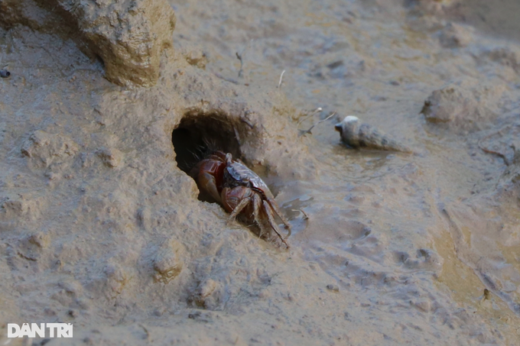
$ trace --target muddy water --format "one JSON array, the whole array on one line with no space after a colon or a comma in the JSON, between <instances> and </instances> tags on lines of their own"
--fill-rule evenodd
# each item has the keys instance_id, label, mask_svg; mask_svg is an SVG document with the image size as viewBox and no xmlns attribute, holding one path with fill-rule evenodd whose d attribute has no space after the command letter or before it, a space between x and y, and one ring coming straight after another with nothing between
<instances>
[{"instance_id":1,"label":"muddy water","mask_svg":"<svg viewBox=\"0 0 520 346\"><path fill-rule=\"evenodd\" d=\"M518 228L518 159L512 146L518 136L520 48L500 31L481 31L477 22L461 20L460 12L471 18L482 7L445 1L402 2L398 1L189 1L170 1L179 18L173 38L177 53L164 56L162 77L156 88L131 90L116 87L102 78L100 64L88 60L72 43L22 28L0 33L1 59L13 73L10 79L0 81L2 119L0 252L1 322L63 321L74 323L77 344L265 344L272 345L335 344L339 345L472 344L517 345L520 337L520 232ZM187 110L210 109L225 113L242 112L238 103L265 115L250 122L264 121L265 138L252 143L239 128L243 158L266 179L293 225L288 252L256 238L242 224L225 225L227 215L218 205L199 201L195 182L180 170L170 138ZM414 150L414 154L346 149L333 124L351 113ZM429 123L420 112L432 91L448 87L447 95L460 95L454 104L439 104L461 117L445 123ZM205 70L188 65L183 57L202 53L208 58ZM506 6L497 18L505 28L516 25ZM309 134L297 135L333 112L337 115L316 125ZM177 276L168 278L166 268L174 268Z\"/></svg>"},{"instance_id":2,"label":"muddy water","mask_svg":"<svg viewBox=\"0 0 520 346\"><path fill-rule=\"evenodd\" d=\"M206 14L203 26L197 21L197 30L178 30L176 34L180 46L201 38L211 62L207 68L238 83L264 83L267 88L276 88L281 72L285 71L281 88L300 109L292 118L303 131L335 111L339 115L318 125L300 139L308 145L319 162L320 177L314 182L268 180L280 190L279 200L294 222L295 231L290 243L304 251L305 261L314 262L350 291L349 282L358 281L367 297L384 300L402 299L401 305L422 298L427 306L436 306L431 291L446 293L460 306L482 317L484 322L504 332L501 343L515 344L520 338L517 325L520 317L520 242L515 212L500 213L490 201L506 168L503 159L479 149L477 142L510 124L517 124L519 72L508 63L487 59L485 54L505 48L518 49L515 43L505 39L518 39L517 2L465 1L434 13L436 18L410 13L396 2L372 1L361 6L353 2L330 1L289 3L267 2L254 6L238 3L229 4L227 15L215 14L227 2L191 2L176 4L181 12ZM490 90L506 88L506 93L497 93L491 102L498 105L505 94L508 101L499 105L498 119L483 131L464 133L426 123L420 112L429 93L450 83L472 88L485 84ZM344 148L332 125L351 113L416 150L417 155L360 151ZM466 25L470 41L464 47L446 48L441 46L439 36L450 20ZM429 282L420 288L403 282L399 288L386 288L383 277L401 276L403 281L417 279ZM486 144L509 150L501 134ZM243 65L234 57L236 51L242 55ZM298 209L304 210L310 219L305 221ZM312 111L318 107L324 110L313 116ZM405 294L407 290L416 292L416 297ZM189 17L180 20L189 26ZM243 77L237 76L241 67Z\"/></svg>"}]
</instances>

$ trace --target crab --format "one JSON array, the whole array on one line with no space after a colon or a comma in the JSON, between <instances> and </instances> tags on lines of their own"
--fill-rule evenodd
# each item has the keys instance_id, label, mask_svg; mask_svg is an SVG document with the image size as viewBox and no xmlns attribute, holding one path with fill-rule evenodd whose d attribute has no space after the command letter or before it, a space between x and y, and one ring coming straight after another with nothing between
<instances>
[{"instance_id":1,"label":"crab","mask_svg":"<svg viewBox=\"0 0 520 346\"><path fill-rule=\"evenodd\" d=\"M249 222L254 221L260 229L260 239L267 229L266 237L271 235L271 230L275 232L283 243L289 248L275 220L275 215L279 216L288 232L287 238L291 233L291 228L289 223L282 213L271 192L263 180L238 159L233 159L231 154L219 151L215 151L196 165L194 174L200 190L209 195L216 201L220 203L229 214L228 224L235 220L240 214Z\"/></svg>"}]
</instances>

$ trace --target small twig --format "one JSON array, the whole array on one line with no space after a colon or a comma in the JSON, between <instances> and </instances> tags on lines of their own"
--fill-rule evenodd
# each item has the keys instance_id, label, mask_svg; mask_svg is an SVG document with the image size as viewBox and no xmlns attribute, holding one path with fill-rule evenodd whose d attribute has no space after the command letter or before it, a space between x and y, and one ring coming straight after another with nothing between
<instances>
[{"instance_id":1,"label":"small twig","mask_svg":"<svg viewBox=\"0 0 520 346\"><path fill-rule=\"evenodd\" d=\"M496 134L502 135L502 129L497 132L484 137L477 142L477 145L479 148L480 149L486 153L490 154L495 155L503 159L505 164L509 167L510 163L506 156L503 154L497 151L492 150L482 146L481 144L483 141Z\"/></svg>"},{"instance_id":2,"label":"small twig","mask_svg":"<svg viewBox=\"0 0 520 346\"><path fill-rule=\"evenodd\" d=\"M240 84L239 82L233 79L225 77L217 73L214 73L215 76L228 82L238 85Z\"/></svg>"},{"instance_id":3,"label":"small twig","mask_svg":"<svg viewBox=\"0 0 520 346\"><path fill-rule=\"evenodd\" d=\"M17 253L20 257L30 261L35 261L36 263L37 259L36 258L29 256L25 255L22 253L18 251L17 252Z\"/></svg>"},{"instance_id":4,"label":"small twig","mask_svg":"<svg viewBox=\"0 0 520 346\"><path fill-rule=\"evenodd\" d=\"M322 122L323 122L333 117L336 113L334 112L332 112L329 116L324 119L319 121L315 123L307 130L300 130L300 136L305 135L303 134L311 133L311 130L316 126Z\"/></svg>"},{"instance_id":5,"label":"small twig","mask_svg":"<svg viewBox=\"0 0 520 346\"><path fill-rule=\"evenodd\" d=\"M505 164L508 166L509 166L509 161L505 155L499 152L488 149L484 147L481 147L479 142L479 148L486 153L495 155L503 159Z\"/></svg>"},{"instance_id":6,"label":"small twig","mask_svg":"<svg viewBox=\"0 0 520 346\"><path fill-rule=\"evenodd\" d=\"M269 132L266 127L262 124L261 125L262 127L265 132L270 136L271 136Z\"/></svg>"},{"instance_id":7,"label":"small twig","mask_svg":"<svg viewBox=\"0 0 520 346\"><path fill-rule=\"evenodd\" d=\"M517 149L515 144L513 143L508 146L513 150L513 155L512 162L510 163L516 164L514 163L518 163Z\"/></svg>"},{"instance_id":8,"label":"small twig","mask_svg":"<svg viewBox=\"0 0 520 346\"><path fill-rule=\"evenodd\" d=\"M283 77L285 73L285 71L284 69L281 73L279 80L278 87L278 88L282 88L281 87L283 81Z\"/></svg>"},{"instance_id":9,"label":"small twig","mask_svg":"<svg viewBox=\"0 0 520 346\"><path fill-rule=\"evenodd\" d=\"M299 212L298 211L302 213L303 215L304 220L309 220L309 217L307 213L302 209L295 209L291 211Z\"/></svg>"},{"instance_id":10,"label":"small twig","mask_svg":"<svg viewBox=\"0 0 520 346\"><path fill-rule=\"evenodd\" d=\"M300 124L305 120L310 117L315 115L323 110L322 107L319 107L317 108L311 113L306 116L305 116L298 122L297 126L298 128Z\"/></svg>"},{"instance_id":11,"label":"small twig","mask_svg":"<svg viewBox=\"0 0 520 346\"><path fill-rule=\"evenodd\" d=\"M146 334L146 338L144 339L148 339L149 337L149 331L141 324L138 325L143 329Z\"/></svg>"},{"instance_id":12,"label":"small twig","mask_svg":"<svg viewBox=\"0 0 520 346\"><path fill-rule=\"evenodd\" d=\"M241 78L242 78L243 72L243 63L242 54L241 54L237 52L236 51L236 56L237 58L240 62L240 69L238 73L238 77Z\"/></svg>"}]
</instances>

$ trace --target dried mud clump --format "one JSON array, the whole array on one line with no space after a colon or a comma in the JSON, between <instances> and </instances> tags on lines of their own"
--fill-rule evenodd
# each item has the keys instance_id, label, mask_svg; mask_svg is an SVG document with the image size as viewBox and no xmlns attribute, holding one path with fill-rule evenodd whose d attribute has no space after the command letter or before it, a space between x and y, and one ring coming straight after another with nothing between
<instances>
[{"instance_id":1,"label":"dried mud clump","mask_svg":"<svg viewBox=\"0 0 520 346\"><path fill-rule=\"evenodd\" d=\"M507 47L494 49L484 53L483 56L488 58L492 61L496 62L504 66L510 67L516 74L520 73L520 50L512 48Z\"/></svg>"},{"instance_id":2,"label":"dried mud clump","mask_svg":"<svg viewBox=\"0 0 520 346\"><path fill-rule=\"evenodd\" d=\"M55 0L49 1L17 0L0 2L0 25L7 29L17 24L27 25L35 30L60 34L78 40L80 46L89 56L99 58L104 64L106 78L112 82L124 86L152 86L158 81L161 54L163 50L172 47L172 36L176 21L174 11L165 0L139 0L103 1Z\"/></svg>"},{"instance_id":3,"label":"dried mud clump","mask_svg":"<svg viewBox=\"0 0 520 346\"><path fill-rule=\"evenodd\" d=\"M123 159L123 153L120 151L114 148L108 148L104 147L100 149L96 152L96 153L106 166L113 168L120 166Z\"/></svg>"},{"instance_id":4,"label":"dried mud clump","mask_svg":"<svg viewBox=\"0 0 520 346\"><path fill-rule=\"evenodd\" d=\"M473 41L473 28L468 26L461 25L452 23L448 23L441 31L440 37L439 37L441 45L446 48L456 48L465 47Z\"/></svg>"},{"instance_id":5,"label":"dried mud clump","mask_svg":"<svg viewBox=\"0 0 520 346\"><path fill-rule=\"evenodd\" d=\"M35 166L42 168L47 167L54 162L61 162L75 155L78 151L78 145L72 140L66 136L55 134L50 134L41 130L36 130L23 145L21 149L21 153L31 159Z\"/></svg>"},{"instance_id":6,"label":"dried mud clump","mask_svg":"<svg viewBox=\"0 0 520 346\"><path fill-rule=\"evenodd\" d=\"M486 127L497 115L494 109L497 104L488 105L486 101L488 92L486 89L469 91L457 86L449 86L442 89L436 90L427 98L421 111L427 121L431 123L440 124L445 124L451 129L462 132L480 130Z\"/></svg>"},{"instance_id":7,"label":"dried mud clump","mask_svg":"<svg viewBox=\"0 0 520 346\"><path fill-rule=\"evenodd\" d=\"M195 66L204 70L208 62L208 59L205 53L200 50L195 49L193 50L183 50L182 53L186 60L190 65Z\"/></svg>"},{"instance_id":8,"label":"dried mud clump","mask_svg":"<svg viewBox=\"0 0 520 346\"><path fill-rule=\"evenodd\" d=\"M155 271L155 281L164 283L166 284L177 277L182 271L184 264L183 260L181 258L183 251L183 246L179 242L172 240L165 245L159 248L153 260L153 267Z\"/></svg>"},{"instance_id":9,"label":"dried mud clump","mask_svg":"<svg viewBox=\"0 0 520 346\"><path fill-rule=\"evenodd\" d=\"M198 307L213 310L217 308L222 298L222 294L221 290L222 288L220 283L212 279L206 279L200 283L191 298L191 301Z\"/></svg>"},{"instance_id":10,"label":"dried mud clump","mask_svg":"<svg viewBox=\"0 0 520 346\"><path fill-rule=\"evenodd\" d=\"M105 292L107 296L113 298L121 293L130 280L130 276L127 269L123 267L117 263L110 263L105 266L103 271L106 277L105 282Z\"/></svg>"},{"instance_id":11,"label":"dried mud clump","mask_svg":"<svg viewBox=\"0 0 520 346\"><path fill-rule=\"evenodd\" d=\"M103 60L105 66L107 79L119 85L130 85L151 86L155 84L159 76L160 55L164 48L172 47L172 36L175 25L175 16L173 10L165 0L130 0L113 3L112 1L76 1L72 4L68 1L58 0L57 4L76 22L79 29L90 49Z\"/></svg>"}]
</instances>

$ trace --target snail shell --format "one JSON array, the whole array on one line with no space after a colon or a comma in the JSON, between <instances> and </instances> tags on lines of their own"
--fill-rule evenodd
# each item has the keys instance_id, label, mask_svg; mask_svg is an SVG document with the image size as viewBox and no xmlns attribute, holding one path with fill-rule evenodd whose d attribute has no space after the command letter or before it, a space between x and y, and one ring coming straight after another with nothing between
<instances>
[{"instance_id":1,"label":"snail shell","mask_svg":"<svg viewBox=\"0 0 520 346\"><path fill-rule=\"evenodd\" d=\"M335 125L336 131L340 132L342 141L349 146L355 148L365 148L381 150L393 151L412 152L409 149L401 145L397 142L378 130L367 124L360 124L359 119L355 116L350 115L345 117L343 121Z\"/></svg>"},{"instance_id":2,"label":"snail shell","mask_svg":"<svg viewBox=\"0 0 520 346\"><path fill-rule=\"evenodd\" d=\"M0 69L0 77L3 78L8 78L11 74L8 70L2 69Z\"/></svg>"}]
</instances>

